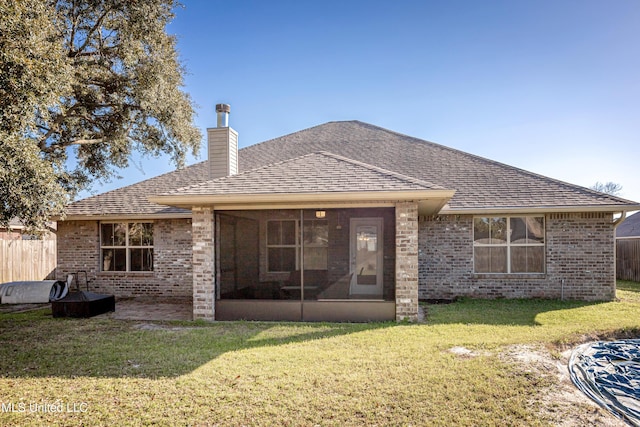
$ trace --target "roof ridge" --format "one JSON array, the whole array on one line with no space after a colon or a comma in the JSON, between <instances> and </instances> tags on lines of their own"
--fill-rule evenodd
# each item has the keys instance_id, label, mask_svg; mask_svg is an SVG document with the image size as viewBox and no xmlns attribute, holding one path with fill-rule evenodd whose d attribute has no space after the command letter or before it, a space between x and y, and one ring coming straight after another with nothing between
<instances>
[{"instance_id":1,"label":"roof ridge","mask_svg":"<svg viewBox=\"0 0 640 427\"><path fill-rule=\"evenodd\" d=\"M415 184L428 186L434 188L445 189L446 188L440 185L403 174L383 168L363 162L345 157L328 151L320 151L315 153L326 155L326 156L330 157L366 168L370 170L410 182Z\"/></svg>"},{"instance_id":2,"label":"roof ridge","mask_svg":"<svg viewBox=\"0 0 640 427\"><path fill-rule=\"evenodd\" d=\"M345 121L330 121L312 126L301 130L296 131L283 135L279 136L263 141L243 147L238 151L246 150L262 146L262 145L281 139L289 137L293 135L312 130L326 125L330 123L351 123L349 122L361 123L356 120L347 120Z\"/></svg>"},{"instance_id":3,"label":"roof ridge","mask_svg":"<svg viewBox=\"0 0 640 427\"><path fill-rule=\"evenodd\" d=\"M168 193L161 193L164 194L168 194L175 193L186 190L196 188L203 185L217 181L227 179L231 177L238 177L246 174L251 173L295 160L296 160L316 154L317 153L309 153L304 155L271 163L255 168L243 171L239 173L232 175L214 178L215 179L206 179L206 180L173 190Z\"/></svg>"},{"instance_id":4,"label":"roof ridge","mask_svg":"<svg viewBox=\"0 0 640 427\"><path fill-rule=\"evenodd\" d=\"M175 194L208 185L216 182L249 174L258 172L265 169L286 164L292 162L296 162L306 158L320 155L326 157L336 160L355 165L386 176L390 176L403 181L433 189L440 189L445 190L445 188L439 185L413 177L405 175L369 164L355 160L327 151L322 150L309 153L299 156L279 161L244 171L234 175L220 177L203 181L187 186L176 189L164 194Z\"/></svg>"}]
</instances>

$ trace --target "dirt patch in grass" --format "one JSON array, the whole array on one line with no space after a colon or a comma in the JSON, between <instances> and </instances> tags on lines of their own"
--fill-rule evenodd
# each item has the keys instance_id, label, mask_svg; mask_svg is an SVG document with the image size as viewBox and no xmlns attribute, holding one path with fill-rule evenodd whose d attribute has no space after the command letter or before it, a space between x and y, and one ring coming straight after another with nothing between
<instances>
[{"instance_id":1,"label":"dirt patch in grass","mask_svg":"<svg viewBox=\"0 0 640 427\"><path fill-rule=\"evenodd\" d=\"M458 356L462 358L471 358L479 356L490 356L491 354L490 352L474 350L471 350L465 347L461 346L456 346L449 349L449 352Z\"/></svg>"},{"instance_id":2,"label":"dirt patch in grass","mask_svg":"<svg viewBox=\"0 0 640 427\"><path fill-rule=\"evenodd\" d=\"M560 353L553 354L546 348L542 346L526 345L514 345L509 347L499 356L504 360L515 364L525 373L547 377L552 379L554 385L542 391L539 395L533 396L530 403L537 408L540 419L558 426L568 427L589 426L624 427L628 425L599 406L580 391L571 381L567 367L568 362L572 349L566 349Z\"/></svg>"},{"instance_id":3,"label":"dirt patch in grass","mask_svg":"<svg viewBox=\"0 0 640 427\"><path fill-rule=\"evenodd\" d=\"M0 314L9 313L20 313L37 310L48 307L49 303L43 304L4 304L0 305Z\"/></svg>"},{"instance_id":4,"label":"dirt patch in grass","mask_svg":"<svg viewBox=\"0 0 640 427\"><path fill-rule=\"evenodd\" d=\"M196 329L195 327L183 326L173 326L165 324L157 323L137 323L132 325L133 329L141 330L154 331L162 330L163 331L172 331L191 330Z\"/></svg>"}]
</instances>

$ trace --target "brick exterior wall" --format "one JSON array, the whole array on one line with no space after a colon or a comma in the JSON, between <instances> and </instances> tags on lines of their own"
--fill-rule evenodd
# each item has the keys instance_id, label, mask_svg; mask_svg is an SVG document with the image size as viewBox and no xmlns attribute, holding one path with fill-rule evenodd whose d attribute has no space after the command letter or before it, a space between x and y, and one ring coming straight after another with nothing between
<instances>
[{"instance_id":1,"label":"brick exterior wall","mask_svg":"<svg viewBox=\"0 0 640 427\"><path fill-rule=\"evenodd\" d=\"M545 215L546 259L546 273L525 275L475 274L473 270L473 215L444 215L418 219L417 205L413 203L398 203L395 208L395 260L384 259L395 263L395 295L397 320L417 320L419 299L452 299L459 296L486 298L561 298L587 300L612 300L615 296L614 230L611 213L554 213ZM58 223L58 258L57 279L64 280L67 274L87 270L91 291L112 294L118 297L149 296L193 301L193 318L213 320L215 316L214 235L213 210L205 207L193 209L193 219L154 220L154 272L100 272L99 221L62 221Z\"/></svg>"},{"instance_id":2,"label":"brick exterior wall","mask_svg":"<svg viewBox=\"0 0 640 427\"><path fill-rule=\"evenodd\" d=\"M94 292L117 295L116 297L146 296L161 297L168 300L192 300L192 280L191 257L192 246L191 229L191 220L187 219L154 220L154 272L100 272L100 233L98 221L58 221L58 238L57 249L58 265L56 273L57 280L66 280L67 274L85 270L90 283L89 289ZM80 283L84 291L84 274L80 274Z\"/></svg>"},{"instance_id":3,"label":"brick exterior wall","mask_svg":"<svg viewBox=\"0 0 640 427\"><path fill-rule=\"evenodd\" d=\"M419 241L418 230L418 207L416 203L398 203L395 208L396 216L396 320L418 321L418 287L419 283L418 268L418 247Z\"/></svg>"},{"instance_id":4,"label":"brick exterior wall","mask_svg":"<svg viewBox=\"0 0 640 427\"><path fill-rule=\"evenodd\" d=\"M214 250L215 246L214 235L213 209L206 207L192 207L192 227L193 297L193 319L215 320L215 281Z\"/></svg>"},{"instance_id":5,"label":"brick exterior wall","mask_svg":"<svg viewBox=\"0 0 640 427\"><path fill-rule=\"evenodd\" d=\"M521 275L473 274L473 215L444 215L422 219L419 223L419 293L421 299L452 299L459 296L486 298L560 298L584 300L612 300L615 296L615 275L614 230L611 213L553 213L545 215L546 239L546 273Z\"/></svg>"}]
</instances>

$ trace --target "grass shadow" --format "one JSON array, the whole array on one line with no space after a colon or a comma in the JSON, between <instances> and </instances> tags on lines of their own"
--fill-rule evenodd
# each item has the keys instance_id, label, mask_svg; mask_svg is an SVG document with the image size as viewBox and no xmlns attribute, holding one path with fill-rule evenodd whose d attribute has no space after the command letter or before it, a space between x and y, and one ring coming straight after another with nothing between
<instances>
[{"instance_id":1,"label":"grass shadow","mask_svg":"<svg viewBox=\"0 0 640 427\"><path fill-rule=\"evenodd\" d=\"M287 357L320 348L312 345L314 340L329 340L347 336L353 337L356 343L362 344L361 339L379 340L384 337L384 329L406 327L394 322L372 323L282 323L260 322L153 322L127 321L104 318L80 319L52 319L50 308L24 313L0 314L0 376L7 378L40 378L51 377L70 378L78 376L97 378L172 378L187 374L216 359L232 353L264 348L271 358ZM450 304L431 304L426 306L426 326L459 324L468 325L540 326L542 321L554 325L589 323L592 312L581 309L602 305L601 316L607 316L609 323L614 324L626 306L625 317L634 318L640 299L640 284L632 282L618 282L619 295L625 304L534 299L499 299L495 300L463 299ZM338 361L342 354L339 346L351 346L351 339L338 342L332 348ZM422 334L429 329L414 328ZM300 343L311 344L305 347L295 346ZM262 354L252 355L259 361Z\"/></svg>"},{"instance_id":2,"label":"grass shadow","mask_svg":"<svg viewBox=\"0 0 640 427\"><path fill-rule=\"evenodd\" d=\"M617 289L619 289L627 291L640 293L640 282L627 281L623 280L618 280L617 283Z\"/></svg>"},{"instance_id":3,"label":"grass shadow","mask_svg":"<svg viewBox=\"0 0 640 427\"><path fill-rule=\"evenodd\" d=\"M120 378L125 377L147 378L174 377L186 374L227 353L263 347L283 346L399 326L396 322L364 323L283 323L261 322L148 322L115 320L102 318L80 319L52 319L50 308L31 312L0 315L0 360L4 361L0 368L0 377L57 377L70 378L79 376Z\"/></svg>"},{"instance_id":4,"label":"grass shadow","mask_svg":"<svg viewBox=\"0 0 640 427\"><path fill-rule=\"evenodd\" d=\"M553 311L574 309L603 304L603 302L591 302L567 300L539 299L482 299L462 298L450 304L426 304L426 314L427 324L437 325L446 324L508 325L529 326L539 326L538 318L540 314Z\"/></svg>"}]
</instances>

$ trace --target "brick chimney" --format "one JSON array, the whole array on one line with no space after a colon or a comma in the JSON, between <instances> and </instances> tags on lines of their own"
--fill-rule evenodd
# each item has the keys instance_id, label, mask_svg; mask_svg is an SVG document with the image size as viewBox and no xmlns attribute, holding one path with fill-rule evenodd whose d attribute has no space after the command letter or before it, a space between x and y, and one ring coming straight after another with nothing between
<instances>
[{"instance_id":1,"label":"brick chimney","mask_svg":"<svg viewBox=\"0 0 640 427\"><path fill-rule=\"evenodd\" d=\"M213 179L237 174L238 170L238 135L236 131L229 127L229 121L230 105L226 104L216 104L217 122L217 128L207 128L208 146L209 174L209 178Z\"/></svg>"}]
</instances>

